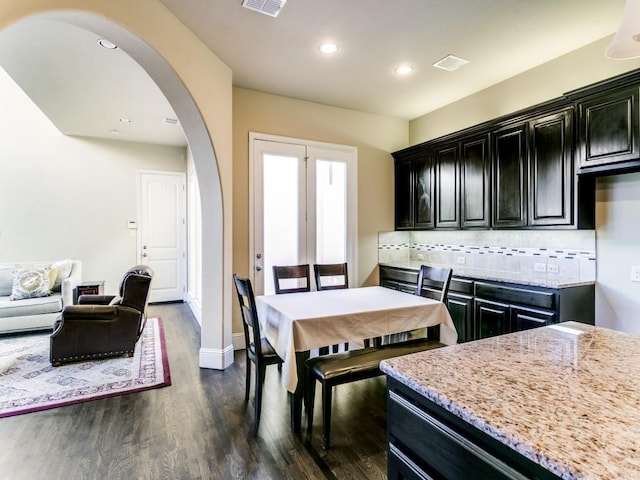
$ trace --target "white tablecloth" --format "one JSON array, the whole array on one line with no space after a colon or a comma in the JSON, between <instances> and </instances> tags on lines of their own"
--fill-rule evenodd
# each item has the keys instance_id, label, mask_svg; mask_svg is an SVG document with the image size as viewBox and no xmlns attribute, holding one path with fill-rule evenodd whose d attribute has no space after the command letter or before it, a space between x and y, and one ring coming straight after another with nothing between
<instances>
[{"instance_id":1,"label":"white tablecloth","mask_svg":"<svg viewBox=\"0 0 640 480\"><path fill-rule=\"evenodd\" d=\"M330 345L376 337L440 324L440 342L449 345L457 343L457 333L446 306L438 301L381 287L364 287L358 288L263 296L255 297L263 335L267 338L284 361L282 376L282 383L288 391L295 392L298 380L296 365L296 352L302 352Z\"/></svg>"}]
</instances>

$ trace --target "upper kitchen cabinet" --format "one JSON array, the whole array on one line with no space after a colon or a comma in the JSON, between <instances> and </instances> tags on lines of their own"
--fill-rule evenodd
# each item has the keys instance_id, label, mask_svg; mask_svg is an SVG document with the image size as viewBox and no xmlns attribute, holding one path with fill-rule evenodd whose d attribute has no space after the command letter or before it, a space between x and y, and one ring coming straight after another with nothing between
<instances>
[{"instance_id":1,"label":"upper kitchen cabinet","mask_svg":"<svg viewBox=\"0 0 640 480\"><path fill-rule=\"evenodd\" d=\"M434 228L434 163L432 150L420 148L413 148L394 153L395 169L394 183L395 187L395 230L425 229Z\"/></svg>"},{"instance_id":2,"label":"upper kitchen cabinet","mask_svg":"<svg viewBox=\"0 0 640 480\"><path fill-rule=\"evenodd\" d=\"M488 228L490 224L490 186L491 160L488 133L467 139L463 139L460 143L460 159L459 163L460 173L460 215L462 228Z\"/></svg>"},{"instance_id":3,"label":"upper kitchen cabinet","mask_svg":"<svg viewBox=\"0 0 640 480\"><path fill-rule=\"evenodd\" d=\"M527 225L527 177L528 167L527 144L527 123L500 129L492 133L493 141L493 157L492 208L493 215L492 226L497 227L523 227Z\"/></svg>"},{"instance_id":4,"label":"upper kitchen cabinet","mask_svg":"<svg viewBox=\"0 0 640 480\"><path fill-rule=\"evenodd\" d=\"M532 120L529 124L529 183L528 206L528 223L532 226L555 226L570 225L574 222L573 207L575 175L573 165L573 109L568 109Z\"/></svg>"},{"instance_id":5,"label":"upper kitchen cabinet","mask_svg":"<svg viewBox=\"0 0 640 480\"><path fill-rule=\"evenodd\" d=\"M459 206L460 198L460 189L458 155L458 143L441 147L436 149L436 160L435 169L437 198L436 207L436 221L435 226L438 228L460 228L460 210Z\"/></svg>"},{"instance_id":6,"label":"upper kitchen cabinet","mask_svg":"<svg viewBox=\"0 0 640 480\"><path fill-rule=\"evenodd\" d=\"M578 147L581 173L616 173L621 169L632 167L638 168L639 163L639 138L640 134L638 122L639 110L639 90L637 86L622 88L613 91L607 90L577 102L579 128Z\"/></svg>"}]
</instances>

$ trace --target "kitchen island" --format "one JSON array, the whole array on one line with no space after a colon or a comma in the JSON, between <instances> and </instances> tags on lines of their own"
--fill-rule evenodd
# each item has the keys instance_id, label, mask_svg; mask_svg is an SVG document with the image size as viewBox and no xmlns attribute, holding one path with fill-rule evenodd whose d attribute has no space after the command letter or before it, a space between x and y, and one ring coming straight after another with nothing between
<instances>
[{"instance_id":1,"label":"kitchen island","mask_svg":"<svg viewBox=\"0 0 640 480\"><path fill-rule=\"evenodd\" d=\"M565 323L513 333L383 361L381 368L388 376L389 479L434 478L492 478L640 479L640 337L575 322Z\"/></svg>"}]
</instances>

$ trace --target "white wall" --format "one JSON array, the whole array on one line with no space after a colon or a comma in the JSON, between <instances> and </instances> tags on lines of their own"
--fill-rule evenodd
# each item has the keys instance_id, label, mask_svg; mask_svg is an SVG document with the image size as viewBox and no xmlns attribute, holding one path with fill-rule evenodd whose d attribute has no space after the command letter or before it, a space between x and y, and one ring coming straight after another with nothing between
<instances>
[{"instance_id":1,"label":"white wall","mask_svg":"<svg viewBox=\"0 0 640 480\"><path fill-rule=\"evenodd\" d=\"M186 148L181 148L63 136L4 71L0 68L0 262L50 260L69 258L82 260L84 280L105 280L105 291L113 294L124 271L137 263L135 233L127 228L128 220L137 220L136 171L140 169L155 170L186 171Z\"/></svg>"},{"instance_id":2,"label":"white wall","mask_svg":"<svg viewBox=\"0 0 640 480\"><path fill-rule=\"evenodd\" d=\"M596 195L596 244L597 252L596 317L598 325L632 333L640 334L640 283L630 281L631 265L640 266L640 173L635 173L601 178L597 180Z\"/></svg>"}]
</instances>

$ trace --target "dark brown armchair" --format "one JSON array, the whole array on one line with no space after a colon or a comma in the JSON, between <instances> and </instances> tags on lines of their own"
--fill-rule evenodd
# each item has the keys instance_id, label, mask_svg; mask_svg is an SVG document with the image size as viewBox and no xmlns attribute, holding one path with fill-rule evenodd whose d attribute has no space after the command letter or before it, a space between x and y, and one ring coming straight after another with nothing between
<instances>
[{"instance_id":1,"label":"dark brown armchair","mask_svg":"<svg viewBox=\"0 0 640 480\"><path fill-rule=\"evenodd\" d=\"M50 337L50 360L53 366L58 366L68 362L125 355L133 356L135 345L141 334L146 320L145 313L153 272L148 266L138 265L128 270L121 280L118 296L100 295L84 295L80 296L78 305L66 306L55 323L53 332Z\"/></svg>"}]
</instances>

